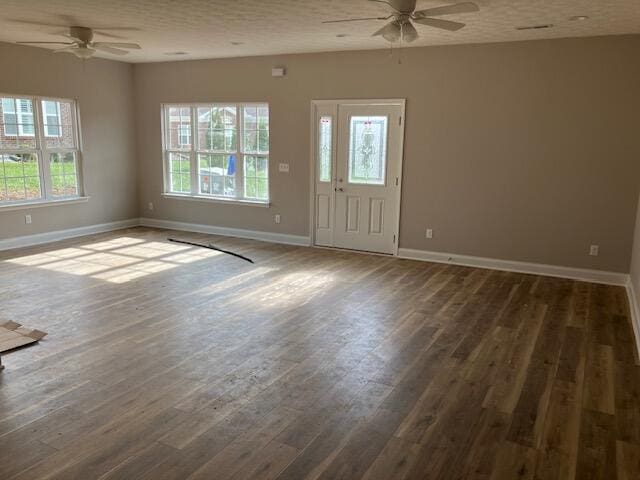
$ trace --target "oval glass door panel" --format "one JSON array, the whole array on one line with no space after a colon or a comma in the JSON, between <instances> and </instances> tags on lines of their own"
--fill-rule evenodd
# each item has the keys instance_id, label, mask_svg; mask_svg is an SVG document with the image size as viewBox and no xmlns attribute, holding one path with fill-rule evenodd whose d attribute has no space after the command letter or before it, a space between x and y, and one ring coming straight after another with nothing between
<instances>
[{"instance_id":1,"label":"oval glass door panel","mask_svg":"<svg viewBox=\"0 0 640 480\"><path fill-rule=\"evenodd\" d=\"M388 116L351 116L350 121L350 128L348 174L348 182L352 184L375 185L385 185L386 173L386 160Z\"/></svg>"}]
</instances>

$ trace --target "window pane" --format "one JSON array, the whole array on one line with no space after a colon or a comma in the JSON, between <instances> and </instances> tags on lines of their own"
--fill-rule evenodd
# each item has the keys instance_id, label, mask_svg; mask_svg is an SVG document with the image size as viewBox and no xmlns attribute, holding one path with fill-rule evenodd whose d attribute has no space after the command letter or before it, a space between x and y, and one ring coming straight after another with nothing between
<instances>
[{"instance_id":1,"label":"window pane","mask_svg":"<svg viewBox=\"0 0 640 480\"><path fill-rule=\"evenodd\" d=\"M62 100L42 100L44 131L44 143L47 148L76 148L76 142L74 137L73 124L73 102Z\"/></svg>"},{"instance_id":2,"label":"window pane","mask_svg":"<svg viewBox=\"0 0 640 480\"><path fill-rule=\"evenodd\" d=\"M244 135L244 152L257 153L258 149L258 132L255 130L251 131L249 130L245 130Z\"/></svg>"},{"instance_id":3,"label":"window pane","mask_svg":"<svg viewBox=\"0 0 640 480\"><path fill-rule=\"evenodd\" d=\"M75 196L78 194L76 169L75 162L75 154L71 152L65 153L52 153L49 158L50 164L50 169L52 185L52 194L56 197L62 197Z\"/></svg>"},{"instance_id":4,"label":"window pane","mask_svg":"<svg viewBox=\"0 0 640 480\"><path fill-rule=\"evenodd\" d=\"M191 193L190 155L181 153L169 153L169 167L171 184L170 187L170 191L180 193Z\"/></svg>"},{"instance_id":5,"label":"window pane","mask_svg":"<svg viewBox=\"0 0 640 480\"><path fill-rule=\"evenodd\" d=\"M243 151L247 153L269 153L269 115L268 106L264 105L259 106L247 106L243 108L243 124L244 130L243 147Z\"/></svg>"},{"instance_id":6,"label":"window pane","mask_svg":"<svg viewBox=\"0 0 640 480\"><path fill-rule=\"evenodd\" d=\"M350 122L350 147L349 151L348 178L349 183L377 185L384 185L386 176L386 153L387 131L387 117L376 116L372 117L352 116Z\"/></svg>"},{"instance_id":7,"label":"window pane","mask_svg":"<svg viewBox=\"0 0 640 480\"><path fill-rule=\"evenodd\" d=\"M256 175L257 177L266 178L268 177L268 162L266 157L258 157L256 160Z\"/></svg>"},{"instance_id":8,"label":"window pane","mask_svg":"<svg viewBox=\"0 0 640 480\"><path fill-rule=\"evenodd\" d=\"M198 156L199 166L199 177L200 193L220 196L235 197L235 167L236 155L199 154Z\"/></svg>"},{"instance_id":9,"label":"window pane","mask_svg":"<svg viewBox=\"0 0 640 480\"><path fill-rule=\"evenodd\" d=\"M247 155L244 162L245 188L244 196L247 198L266 200L268 199L268 157Z\"/></svg>"},{"instance_id":10,"label":"window pane","mask_svg":"<svg viewBox=\"0 0 640 480\"><path fill-rule=\"evenodd\" d=\"M192 137L191 122L191 107L169 107L167 110L167 136L167 148L174 150L190 150L191 148Z\"/></svg>"},{"instance_id":11,"label":"window pane","mask_svg":"<svg viewBox=\"0 0 640 480\"><path fill-rule=\"evenodd\" d=\"M332 152L332 116L322 116L320 120L318 136L318 149L319 171L319 181L324 182L331 182Z\"/></svg>"},{"instance_id":12,"label":"window pane","mask_svg":"<svg viewBox=\"0 0 640 480\"><path fill-rule=\"evenodd\" d=\"M250 198L256 198L256 180L255 178L251 178L245 177L245 197Z\"/></svg>"},{"instance_id":13,"label":"window pane","mask_svg":"<svg viewBox=\"0 0 640 480\"><path fill-rule=\"evenodd\" d=\"M0 149L8 150L31 149L36 148L33 106L31 99L17 99L10 97L2 97L0 104Z\"/></svg>"},{"instance_id":14,"label":"window pane","mask_svg":"<svg viewBox=\"0 0 640 480\"><path fill-rule=\"evenodd\" d=\"M255 177L256 175L256 157L251 156L247 156L246 158L245 167L245 176L248 177Z\"/></svg>"},{"instance_id":15,"label":"window pane","mask_svg":"<svg viewBox=\"0 0 640 480\"><path fill-rule=\"evenodd\" d=\"M243 108L244 114L244 130L257 130L258 126L258 108L254 106L247 106Z\"/></svg>"},{"instance_id":16,"label":"window pane","mask_svg":"<svg viewBox=\"0 0 640 480\"><path fill-rule=\"evenodd\" d=\"M198 108L198 130L199 150L210 150L226 152L235 152L237 148L237 135L236 120L237 110L235 106L208 106Z\"/></svg>"},{"instance_id":17,"label":"window pane","mask_svg":"<svg viewBox=\"0 0 640 480\"><path fill-rule=\"evenodd\" d=\"M41 190L37 155L33 154L4 154L0 156L0 167L3 173L0 177L0 200L10 201L36 199L41 198Z\"/></svg>"},{"instance_id":18,"label":"window pane","mask_svg":"<svg viewBox=\"0 0 640 480\"><path fill-rule=\"evenodd\" d=\"M268 184L266 179L262 178L258 178L256 181L256 198L259 199L264 200L268 199Z\"/></svg>"}]
</instances>

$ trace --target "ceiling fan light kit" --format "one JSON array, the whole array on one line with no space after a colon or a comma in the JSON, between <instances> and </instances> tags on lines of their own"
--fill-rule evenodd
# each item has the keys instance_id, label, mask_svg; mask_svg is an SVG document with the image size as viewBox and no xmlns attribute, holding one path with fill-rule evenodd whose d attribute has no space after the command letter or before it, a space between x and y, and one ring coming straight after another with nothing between
<instances>
[{"instance_id":1,"label":"ceiling fan light kit","mask_svg":"<svg viewBox=\"0 0 640 480\"><path fill-rule=\"evenodd\" d=\"M390 43L401 41L409 43L414 41L420 36L413 23L453 32L461 29L467 25L460 22L436 18L445 15L461 14L478 12L479 8L474 2L464 2L416 11L416 0L369 0L370 2L381 3L391 7L392 13L385 17L367 17L326 21L322 23L337 23L359 21L382 20L392 20L374 33L373 36L381 36Z\"/></svg>"}]
</instances>

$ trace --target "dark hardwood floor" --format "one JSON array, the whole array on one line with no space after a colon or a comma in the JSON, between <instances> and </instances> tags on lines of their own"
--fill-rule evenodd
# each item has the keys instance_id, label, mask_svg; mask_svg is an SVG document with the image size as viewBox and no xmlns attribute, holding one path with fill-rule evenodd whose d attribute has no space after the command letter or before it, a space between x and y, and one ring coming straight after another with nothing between
<instances>
[{"instance_id":1,"label":"dark hardwood floor","mask_svg":"<svg viewBox=\"0 0 640 480\"><path fill-rule=\"evenodd\" d=\"M138 228L0 254L0 316L50 333L41 344L2 356L7 369L0 373L0 479L363 479L640 479L640 371L624 288L576 281L202 235ZM219 252L166 242L167 235L194 241L210 241L255 259L255 265Z\"/></svg>"}]
</instances>

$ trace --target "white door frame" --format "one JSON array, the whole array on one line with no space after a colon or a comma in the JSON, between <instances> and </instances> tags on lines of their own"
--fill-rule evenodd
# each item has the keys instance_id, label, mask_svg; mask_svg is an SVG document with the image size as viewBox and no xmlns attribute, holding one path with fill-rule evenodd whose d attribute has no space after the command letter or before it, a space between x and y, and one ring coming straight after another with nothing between
<instances>
[{"instance_id":1,"label":"white door frame","mask_svg":"<svg viewBox=\"0 0 640 480\"><path fill-rule=\"evenodd\" d=\"M316 223L316 204L315 206L317 165L318 127L316 123L317 106L324 105L336 105L340 106L353 105L393 105L400 106L401 111L402 133L400 136L400 158L398 188L397 187L396 210L395 240L393 256L398 256L400 237L400 218L403 171L404 148L405 116L406 99L402 98L400 99L348 99L326 100L311 100L311 107L310 130L311 131L310 154L310 204L309 229L311 242L311 246L315 247ZM333 141L337 142L337 138Z\"/></svg>"}]
</instances>

